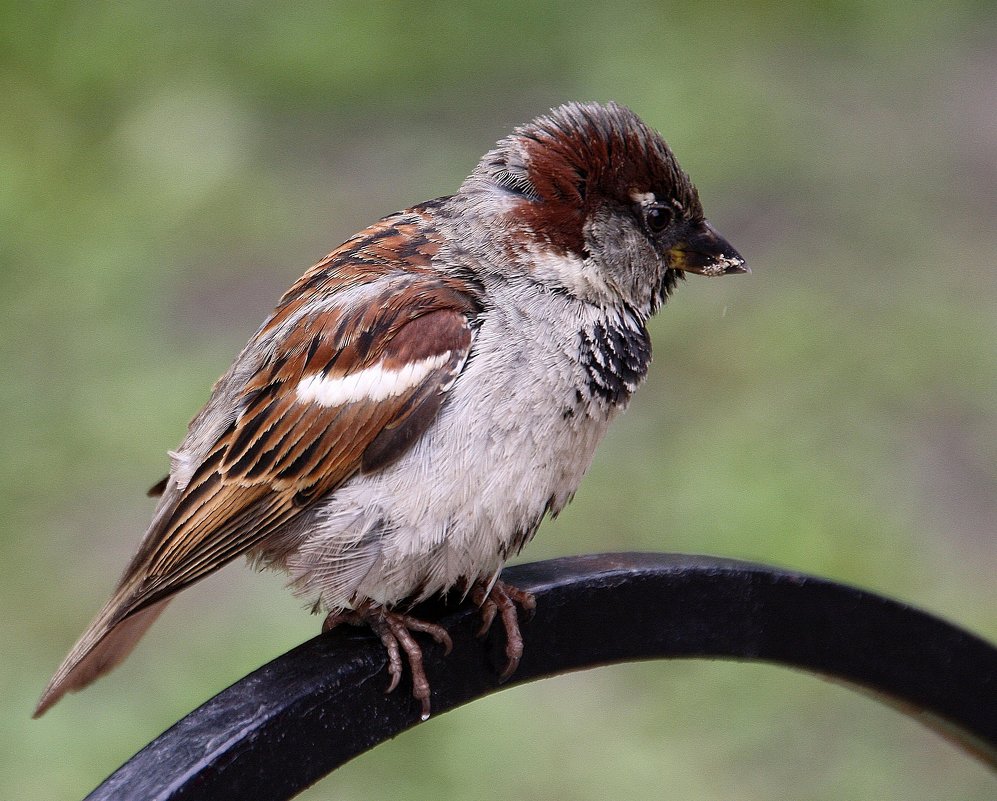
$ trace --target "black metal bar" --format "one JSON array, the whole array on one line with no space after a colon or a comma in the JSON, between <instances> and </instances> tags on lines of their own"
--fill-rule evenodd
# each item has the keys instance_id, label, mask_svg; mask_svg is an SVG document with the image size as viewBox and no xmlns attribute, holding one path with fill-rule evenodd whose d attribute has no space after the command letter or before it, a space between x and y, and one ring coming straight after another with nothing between
<instances>
[{"instance_id":1,"label":"black metal bar","mask_svg":"<svg viewBox=\"0 0 997 801\"><path fill-rule=\"evenodd\" d=\"M719 559L658 554L607 554L566 558L508 568L502 579L537 595L537 613L523 628L526 651L511 685L583 667L647 658L705 657L770 662L803 668L869 689L997 767L997 648L931 615L876 594L822 579L754 564ZM386 696L386 660L380 641L359 629L345 627L312 639L253 672L191 713L138 753L88 796L89 801L157 800L272 801L289 798L346 761L419 722L419 709L403 685ZM478 622L477 611L465 605L440 617L455 642L449 657L427 642L424 655L436 715L500 688L496 675L504 663L504 639L499 625L484 643L473 638Z\"/></svg>"}]
</instances>

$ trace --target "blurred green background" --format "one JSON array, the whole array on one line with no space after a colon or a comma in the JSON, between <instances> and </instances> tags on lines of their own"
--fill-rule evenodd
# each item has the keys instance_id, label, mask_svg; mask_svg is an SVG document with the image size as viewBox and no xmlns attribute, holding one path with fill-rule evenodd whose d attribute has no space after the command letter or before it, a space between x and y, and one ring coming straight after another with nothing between
<instances>
[{"instance_id":1,"label":"blurred green background","mask_svg":"<svg viewBox=\"0 0 997 801\"><path fill-rule=\"evenodd\" d=\"M653 324L655 359L648 384L607 438L572 507L542 531L523 558L609 550L670 550L760 560L855 583L919 605L995 640L997 635L997 12L992 2L631 3L266 3L3 2L0 29L0 404L5 416L0 457L0 639L0 798L76 799L176 719L250 670L316 633L319 626L282 587L282 578L235 565L181 596L121 670L32 723L28 717L44 682L110 590L147 523L153 504L145 496L213 382L287 287L306 267L367 222L414 202L452 192L486 149L514 126L568 99L618 100L663 132L699 186L710 219L750 260L752 277L687 281ZM698 662L662 662L600 669L511 690L437 718L358 759L307 792L304 798L562 799L994 799L997 781L984 767L909 719L847 689L776 667Z\"/></svg>"}]
</instances>

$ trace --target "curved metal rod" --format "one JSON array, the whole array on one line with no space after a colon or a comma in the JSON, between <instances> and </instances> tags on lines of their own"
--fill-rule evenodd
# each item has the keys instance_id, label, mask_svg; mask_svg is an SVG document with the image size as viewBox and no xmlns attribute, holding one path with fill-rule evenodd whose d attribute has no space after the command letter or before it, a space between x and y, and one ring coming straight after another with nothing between
<instances>
[{"instance_id":1,"label":"curved metal rod","mask_svg":"<svg viewBox=\"0 0 997 801\"><path fill-rule=\"evenodd\" d=\"M823 674L870 690L997 767L997 648L935 617L876 594L814 577L745 562L663 554L606 554L559 559L509 568L502 579L537 595L535 618L524 624L525 655L509 686L583 667L638 659L687 657L722 658L779 663ZM419 708L404 688L386 696L386 658L379 640L362 630L345 627L309 640L245 677L174 725L130 760L87 797L91 801L134 799L274 801L288 798L353 757L419 723ZM498 626L484 643L473 638L479 622L476 610L464 604L439 619L453 637L454 651L444 658L439 648L426 643L425 662L436 715L501 688L496 677L504 662L504 636Z\"/></svg>"}]
</instances>

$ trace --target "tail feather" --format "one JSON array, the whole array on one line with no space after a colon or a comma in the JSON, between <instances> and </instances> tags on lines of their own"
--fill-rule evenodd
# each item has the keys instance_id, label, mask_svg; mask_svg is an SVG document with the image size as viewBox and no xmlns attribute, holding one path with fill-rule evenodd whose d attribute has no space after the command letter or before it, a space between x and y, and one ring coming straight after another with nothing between
<instances>
[{"instance_id":1,"label":"tail feather","mask_svg":"<svg viewBox=\"0 0 997 801\"><path fill-rule=\"evenodd\" d=\"M76 692L116 667L130 652L163 610L170 599L165 599L121 619L121 611L127 606L117 594L104 607L64 660L45 689L32 716L38 718L68 692Z\"/></svg>"}]
</instances>

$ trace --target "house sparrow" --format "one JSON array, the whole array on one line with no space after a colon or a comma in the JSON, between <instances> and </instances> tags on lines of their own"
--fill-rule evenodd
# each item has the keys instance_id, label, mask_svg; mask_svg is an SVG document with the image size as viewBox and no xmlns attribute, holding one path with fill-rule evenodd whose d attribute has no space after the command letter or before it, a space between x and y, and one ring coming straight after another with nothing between
<instances>
[{"instance_id":1,"label":"house sparrow","mask_svg":"<svg viewBox=\"0 0 997 801\"><path fill-rule=\"evenodd\" d=\"M423 717L428 717L430 688L413 632L424 632L449 649L446 630L407 613L415 602L453 590L482 607L483 634L497 615L506 629L506 677L515 670L523 649L516 608L532 608L533 598L496 579L505 562L532 538L545 515L555 516L570 500L610 422L624 409L647 371L652 349L645 325L688 271L710 276L749 272L742 257L707 223L696 189L660 135L622 106L569 103L518 128L487 153L457 192L386 217L348 240L300 277L220 380L171 459L171 471L153 491L161 496L152 523L112 596L56 672L37 705L37 717L68 692L81 689L122 661L175 594L244 553L257 564L287 571L292 589L327 613L324 629L345 622L372 626L388 650L391 691L399 683L404 652Z\"/></svg>"}]
</instances>

